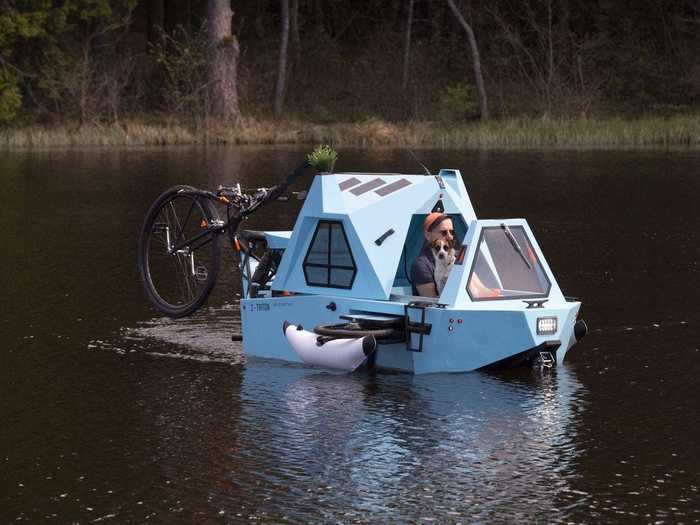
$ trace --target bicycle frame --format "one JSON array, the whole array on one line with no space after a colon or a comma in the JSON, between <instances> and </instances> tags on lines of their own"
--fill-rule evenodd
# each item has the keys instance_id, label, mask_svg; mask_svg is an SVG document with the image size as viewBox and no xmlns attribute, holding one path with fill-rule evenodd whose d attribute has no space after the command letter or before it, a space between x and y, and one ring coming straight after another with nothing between
<instances>
[{"instance_id":1,"label":"bicycle frame","mask_svg":"<svg viewBox=\"0 0 700 525\"><path fill-rule=\"evenodd\" d=\"M192 195L213 200L216 202L226 204L227 208L227 220L223 221L219 220L213 221L213 227L209 227L204 231L190 239L174 246L170 252L175 252L189 245L191 250L191 244L206 236L213 231L215 233L222 233L228 230L231 244L235 244L235 235L242 220L267 203L278 198L287 188L291 183L304 173L304 171L309 165L309 161L303 161L287 178L282 184L269 189L264 198L258 200L254 200L245 209L234 205L230 202L229 197L223 193L218 194L201 190L191 190L181 192L184 194ZM238 212L231 216L230 211L233 206ZM205 246L209 241L199 244L195 249Z\"/></svg>"},{"instance_id":2,"label":"bicycle frame","mask_svg":"<svg viewBox=\"0 0 700 525\"><path fill-rule=\"evenodd\" d=\"M207 240L199 245L193 246L194 243L213 232L216 233L222 233L228 229L230 225L230 220L225 221L217 220L211 222L215 224L193 237L173 246L170 250L171 254L187 247L189 251L200 248L205 245L211 240ZM236 225L235 231L240 223L240 218Z\"/></svg>"},{"instance_id":3,"label":"bicycle frame","mask_svg":"<svg viewBox=\"0 0 700 525\"><path fill-rule=\"evenodd\" d=\"M148 298L160 311L174 318L191 314L205 302L215 283L220 261L220 239L218 235L228 232L230 243L237 251L244 251L240 260L249 262L251 257L259 260L252 251L256 246L243 236L246 246L242 247L237 233L242 220L267 203L281 198L288 186L304 173L309 164L307 160L300 165L281 183L269 188L258 188L245 194L238 184L234 187L220 187L215 191L207 191L184 185L171 188L162 193L149 209L139 240L138 257L139 272ZM166 267L157 262L153 263L150 250L150 238L155 235L161 236L166 254L177 258L176 272L172 273L173 266ZM181 217L170 202L178 197L183 197L191 202L183 207ZM215 208L216 203L226 206L225 218L221 219ZM198 266L195 259L205 255L206 266ZM252 280L257 277L250 270L245 274ZM159 219L160 210L166 210L166 215ZM211 252L208 256L200 251ZM175 222L166 216L171 215ZM193 214L197 215L193 223Z\"/></svg>"}]
</instances>

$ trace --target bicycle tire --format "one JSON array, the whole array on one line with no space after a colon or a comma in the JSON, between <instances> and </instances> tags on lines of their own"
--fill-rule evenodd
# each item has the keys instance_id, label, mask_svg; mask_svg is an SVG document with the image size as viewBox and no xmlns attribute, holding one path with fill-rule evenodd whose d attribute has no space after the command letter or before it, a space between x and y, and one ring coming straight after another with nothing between
<instances>
[{"instance_id":1,"label":"bicycle tire","mask_svg":"<svg viewBox=\"0 0 700 525\"><path fill-rule=\"evenodd\" d=\"M204 304L215 284L220 267L221 233L213 230L191 246L187 245L175 252L170 251L178 242L201 232L205 228L209 228L213 221L218 220L218 214L212 202L202 197L187 192L194 187L181 185L170 188L161 194L149 208L141 232L137 249L139 274L147 298L160 312L172 318L179 318L192 314Z\"/></svg>"}]
</instances>

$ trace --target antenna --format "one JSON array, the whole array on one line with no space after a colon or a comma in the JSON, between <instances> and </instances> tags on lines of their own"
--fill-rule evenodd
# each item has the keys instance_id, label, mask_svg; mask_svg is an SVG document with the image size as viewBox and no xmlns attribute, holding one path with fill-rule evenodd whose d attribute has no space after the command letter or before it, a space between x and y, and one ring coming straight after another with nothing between
<instances>
[{"instance_id":1,"label":"antenna","mask_svg":"<svg viewBox=\"0 0 700 525\"><path fill-rule=\"evenodd\" d=\"M413 151L408 148L406 148L406 149L414 159L424 170L427 175L430 176L432 175L427 167L421 162L420 161L413 152Z\"/></svg>"}]
</instances>

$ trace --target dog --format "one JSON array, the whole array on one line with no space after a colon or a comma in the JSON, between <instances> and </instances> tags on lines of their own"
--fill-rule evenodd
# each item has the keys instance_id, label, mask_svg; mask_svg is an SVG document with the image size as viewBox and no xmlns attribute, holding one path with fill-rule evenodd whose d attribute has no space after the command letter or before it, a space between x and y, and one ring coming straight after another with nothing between
<instances>
[{"instance_id":1,"label":"dog","mask_svg":"<svg viewBox=\"0 0 700 525\"><path fill-rule=\"evenodd\" d=\"M456 258L455 251L454 241L449 241L445 239L437 239L431 243L431 250L435 261L434 276L434 280L438 296L441 294Z\"/></svg>"}]
</instances>

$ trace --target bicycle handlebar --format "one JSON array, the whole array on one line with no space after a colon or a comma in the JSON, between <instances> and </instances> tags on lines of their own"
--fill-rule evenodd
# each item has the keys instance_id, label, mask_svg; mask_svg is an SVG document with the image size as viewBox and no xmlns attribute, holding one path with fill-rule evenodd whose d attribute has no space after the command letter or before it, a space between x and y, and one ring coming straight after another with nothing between
<instances>
[{"instance_id":1,"label":"bicycle handlebar","mask_svg":"<svg viewBox=\"0 0 700 525\"><path fill-rule=\"evenodd\" d=\"M309 167L309 162L305 159L292 173L288 175L285 181L278 185L273 186L269 188L258 188L253 194L243 194L238 187L232 191L224 189L219 190L215 198L230 205L230 199L233 199L233 205L239 208L241 216L247 216L261 206L280 197L294 181L304 174L305 170Z\"/></svg>"},{"instance_id":2,"label":"bicycle handlebar","mask_svg":"<svg viewBox=\"0 0 700 525\"><path fill-rule=\"evenodd\" d=\"M269 193L266 197L265 201L273 200L277 199L296 179L303 175L305 171L309 166L310 164L308 160L303 161L292 173L288 175L286 180L281 184L273 187L269 189Z\"/></svg>"}]
</instances>

